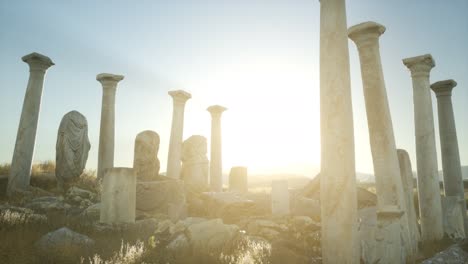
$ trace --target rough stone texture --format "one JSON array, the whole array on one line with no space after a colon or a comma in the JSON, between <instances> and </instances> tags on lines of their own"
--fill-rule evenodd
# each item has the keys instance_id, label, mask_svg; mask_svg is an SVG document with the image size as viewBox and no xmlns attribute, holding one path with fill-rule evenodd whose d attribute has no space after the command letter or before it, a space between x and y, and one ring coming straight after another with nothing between
<instances>
[{"instance_id":1,"label":"rough stone texture","mask_svg":"<svg viewBox=\"0 0 468 264\"><path fill-rule=\"evenodd\" d=\"M207 108L210 113L212 118L211 127L211 139L210 170L210 182L211 190L218 192L222 191L223 184L222 171L222 151L221 128L221 114L228 109L218 105L214 105Z\"/></svg>"},{"instance_id":2,"label":"rough stone texture","mask_svg":"<svg viewBox=\"0 0 468 264\"><path fill-rule=\"evenodd\" d=\"M364 93L370 140L373 160L374 173L376 180L376 185L379 209L388 206L398 206L404 213L401 218L401 227L402 241L397 236L391 244L402 243L409 261L415 260L417 249L413 248L414 243L410 243L410 238L408 218L406 212L406 205L400 173L399 162L398 160L391 116L387 96L380 54L379 42L379 38L385 31L385 27L375 22L365 22L349 28L348 33L349 38L355 42L359 52Z\"/></svg>"},{"instance_id":3,"label":"rough stone texture","mask_svg":"<svg viewBox=\"0 0 468 264\"><path fill-rule=\"evenodd\" d=\"M442 197L442 203L444 226L444 230L448 237L453 240L457 241L461 240L465 238L464 221L463 215L464 209L462 203L466 202L457 195L455 196L448 196Z\"/></svg>"},{"instance_id":4,"label":"rough stone texture","mask_svg":"<svg viewBox=\"0 0 468 264\"><path fill-rule=\"evenodd\" d=\"M99 141L97 179L102 179L104 176L104 172L106 169L114 167L114 159L115 115L115 100L117 84L124 79L124 76L105 73L97 74L96 80L102 84L103 92L101 113L100 130Z\"/></svg>"},{"instance_id":5,"label":"rough stone texture","mask_svg":"<svg viewBox=\"0 0 468 264\"><path fill-rule=\"evenodd\" d=\"M405 263L408 258L406 255L407 251L405 249L406 245L402 242L403 237L401 225L401 218L404 213L396 206L388 206L381 209L377 212L377 227L375 236L376 244L376 254L379 258L379 261L374 263ZM416 256L412 256L408 259L414 260Z\"/></svg>"},{"instance_id":6,"label":"rough stone texture","mask_svg":"<svg viewBox=\"0 0 468 264\"><path fill-rule=\"evenodd\" d=\"M409 247L413 248L414 251L417 255L418 251L418 243L420 242L421 238L414 200L413 172L410 159L408 153L404 150L398 148L397 152L400 168L400 173L403 185L403 189L405 194L405 199L407 211L408 224L410 236L410 243Z\"/></svg>"},{"instance_id":7,"label":"rough stone texture","mask_svg":"<svg viewBox=\"0 0 468 264\"><path fill-rule=\"evenodd\" d=\"M100 215L101 205L100 203L97 203L92 205L87 208L81 213L81 217L82 217L85 219L92 221L96 221L100 219Z\"/></svg>"},{"instance_id":8,"label":"rough stone texture","mask_svg":"<svg viewBox=\"0 0 468 264\"><path fill-rule=\"evenodd\" d=\"M445 196L458 196L464 200L464 189L457 135L453 107L451 97L453 88L458 84L453 80L444 80L432 84L431 88L437 96L439 133L440 137L441 150L443 173ZM468 219L466 213L466 203L463 203L462 206L465 225L465 232L468 232Z\"/></svg>"},{"instance_id":9,"label":"rough stone texture","mask_svg":"<svg viewBox=\"0 0 468 264\"><path fill-rule=\"evenodd\" d=\"M166 175L169 177L179 179L180 175L181 167L180 160L181 162L182 140L183 136L184 116L184 110L187 99L188 101L191 97L191 94L181 90L177 90L175 91L169 91L168 93L173 99L173 110L171 131L169 147L168 156L167 170Z\"/></svg>"},{"instance_id":10,"label":"rough stone texture","mask_svg":"<svg viewBox=\"0 0 468 264\"><path fill-rule=\"evenodd\" d=\"M65 202L63 197L48 196L44 196L44 197L35 198L30 202L25 205L25 207L32 209L36 212L43 213L58 211L62 211L63 212L68 210L72 208L73 207L69 204Z\"/></svg>"},{"instance_id":11,"label":"rough stone texture","mask_svg":"<svg viewBox=\"0 0 468 264\"><path fill-rule=\"evenodd\" d=\"M357 210L353 123L350 80L348 41L347 35L346 8L345 0L320 0L320 74L321 152L321 189L322 249L323 263L359 263L359 246L357 230Z\"/></svg>"},{"instance_id":12,"label":"rough stone texture","mask_svg":"<svg viewBox=\"0 0 468 264\"><path fill-rule=\"evenodd\" d=\"M436 65L431 55L427 54L425 55L409 58L403 60L404 65L407 66L411 73L413 86L414 117L415 125L416 153L417 165L419 204L421 228L421 239L424 244L429 244L443 238L443 228L442 213L438 172L437 157L435 141L433 113L429 84L429 77L431 69Z\"/></svg>"},{"instance_id":13,"label":"rough stone texture","mask_svg":"<svg viewBox=\"0 0 468 264\"><path fill-rule=\"evenodd\" d=\"M468 252L464 250L460 247L461 246L457 244L450 247L443 251L438 253L433 257L429 259L424 260L421 264L466 264L468 259Z\"/></svg>"},{"instance_id":14,"label":"rough stone texture","mask_svg":"<svg viewBox=\"0 0 468 264\"><path fill-rule=\"evenodd\" d=\"M208 186L208 164L209 162L207 156L207 141L205 137L198 135L193 135L183 142L182 147L182 158L181 156L182 166L181 179L186 183L198 186Z\"/></svg>"},{"instance_id":15,"label":"rough stone texture","mask_svg":"<svg viewBox=\"0 0 468 264\"><path fill-rule=\"evenodd\" d=\"M275 215L288 215L290 212L290 206L289 195L288 184L287 180L274 180L276 181L272 181L271 198L272 204L272 214Z\"/></svg>"},{"instance_id":16,"label":"rough stone texture","mask_svg":"<svg viewBox=\"0 0 468 264\"><path fill-rule=\"evenodd\" d=\"M135 171L138 181L150 181L155 180L159 177L160 163L158 157L157 158L160 142L160 138L158 134L153 131L148 130L141 132L136 136L134 150L134 158L133 167Z\"/></svg>"},{"instance_id":17,"label":"rough stone texture","mask_svg":"<svg viewBox=\"0 0 468 264\"><path fill-rule=\"evenodd\" d=\"M86 118L80 113L76 111L71 111L64 115L59 126L56 145L56 163L55 174L59 186L61 189L64 183L77 178L81 175L86 165L89 151L91 147L88 136L88 126Z\"/></svg>"},{"instance_id":18,"label":"rough stone texture","mask_svg":"<svg viewBox=\"0 0 468 264\"><path fill-rule=\"evenodd\" d=\"M318 221L320 220L320 201L315 199L312 199L304 197L298 197L293 200L292 211L291 209L293 215L303 216L307 216L310 217L315 220Z\"/></svg>"},{"instance_id":19,"label":"rough stone texture","mask_svg":"<svg viewBox=\"0 0 468 264\"><path fill-rule=\"evenodd\" d=\"M229 176L229 190L231 191L235 191L239 192L244 193L248 191L248 182L247 167L232 167Z\"/></svg>"},{"instance_id":20,"label":"rough stone texture","mask_svg":"<svg viewBox=\"0 0 468 264\"><path fill-rule=\"evenodd\" d=\"M105 223L118 223L122 222L131 223L135 222L136 190L136 176L134 170L130 168L112 168L106 170L103 182L103 190L101 196L101 205L100 222Z\"/></svg>"},{"instance_id":21,"label":"rough stone texture","mask_svg":"<svg viewBox=\"0 0 468 264\"><path fill-rule=\"evenodd\" d=\"M186 205L186 201L183 182L178 180L168 179L168 180L145 182L138 182L136 192L136 208L137 210L147 214L163 214L173 216L178 219L177 213L181 219L184 215L184 212L178 210L183 210Z\"/></svg>"},{"instance_id":22,"label":"rough stone texture","mask_svg":"<svg viewBox=\"0 0 468 264\"><path fill-rule=\"evenodd\" d=\"M30 73L20 119L16 140L11 166L7 189L7 194L12 195L17 190L26 190L29 188L32 163L35 145L36 135L39 117L42 93L45 74L47 69L54 65L51 59L43 55L36 53L32 53L23 57L22 60L29 65Z\"/></svg>"},{"instance_id":23,"label":"rough stone texture","mask_svg":"<svg viewBox=\"0 0 468 264\"><path fill-rule=\"evenodd\" d=\"M229 225L223 224L222 219L214 219L202 222L188 226L186 234L189 239L192 246L192 250L195 252L207 252L213 255L213 256L217 256L222 250L224 245L230 241L236 236L237 236L240 228L235 225Z\"/></svg>"},{"instance_id":24,"label":"rough stone texture","mask_svg":"<svg viewBox=\"0 0 468 264\"><path fill-rule=\"evenodd\" d=\"M77 254L86 250L92 250L95 244L94 240L84 235L75 232L66 227L62 227L41 237L34 245L44 254L61 255L70 254Z\"/></svg>"}]
</instances>

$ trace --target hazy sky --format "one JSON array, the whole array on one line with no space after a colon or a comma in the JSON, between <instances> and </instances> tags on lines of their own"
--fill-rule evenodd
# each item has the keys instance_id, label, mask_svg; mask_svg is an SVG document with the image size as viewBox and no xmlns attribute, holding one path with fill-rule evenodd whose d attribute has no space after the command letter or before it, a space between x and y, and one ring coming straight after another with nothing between
<instances>
[{"instance_id":1,"label":"hazy sky","mask_svg":"<svg viewBox=\"0 0 468 264\"><path fill-rule=\"evenodd\" d=\"M173 101L168 94L169 90L184 89L193 95L186 105L184 139L196 133L210 138L210 115L205 109L212 104L221 104L229 109L222 117L224 171L235 165L248 166L251 173L289 172L311 175L320 165L319 93L319 0L249 0L227 1L214 0L132 1L46 1L0 0L0 125L0 163L11 162L17 130L29 72L21 57L34 51L48 56L57 64L48 70L43 94L34 161L55 160L55 146L58 126L63 115L72 110L78 110L88 118L91 147L87 168L96 169L102 92L101 84L95 80L97 73L105 72L125 75L117 88L116 109L115 166L132 166L135 134L147 129L155 130L162 137L159 155L162 173L166 167ZM380 39L381 55L397 146L408 150L415 170L415 153L412 87L409 70L401 63L403 58L432 53L437 65L431 72L431 82L452 78L459 83L452 93L462 164L468 164L468 0L401 0L395 1L373 0L347 0L348 27L369 20L383 24L388 29ZM355 45L349 41L350 54L357 170L368 173L373 171L358 54ZM441 168L436 99L433 94L433 101L439 168Z\"/></svg>"}]
</instances>

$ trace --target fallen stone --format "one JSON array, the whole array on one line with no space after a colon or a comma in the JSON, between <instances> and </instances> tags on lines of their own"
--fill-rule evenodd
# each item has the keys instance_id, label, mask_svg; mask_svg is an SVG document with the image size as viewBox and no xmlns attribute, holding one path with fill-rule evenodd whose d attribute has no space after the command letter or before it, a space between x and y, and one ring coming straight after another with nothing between
<instances>
[{"instance_id":1,"label":"fallen stone","mask_svg":"<svg viewBox=\"0 0 468 264\"><path fill-rule=\"evenodd\" d=\"M79 254L80 252L92 250L95 244L94 240L84 235L75 232L71 230L66 227L62 227L41 237L35 244L36 248L40 250L44 254L58 255L69 256L72 254Z\"/></svg>"}]
</instances>

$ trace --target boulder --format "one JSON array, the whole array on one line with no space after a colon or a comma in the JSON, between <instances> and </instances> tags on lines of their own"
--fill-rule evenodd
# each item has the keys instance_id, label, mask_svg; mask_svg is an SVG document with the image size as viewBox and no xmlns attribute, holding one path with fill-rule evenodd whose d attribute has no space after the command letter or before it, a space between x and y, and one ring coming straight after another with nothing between
<instances>
[{"instance_id":1,"label":"boulder","mask_svg":"<svg viewBox=\"0 0 468 264\"><path fill-rule=\"evenodd\" d=\"M423 264L448 264L446 263L455 264L463 264L467 263L468 257L468 252L464 250L463 249L459 244L456 244L452 246L443 251L436 254L436 255L429 259L427 259L421 262Z\"/></svg>"},{"instance_id":2,"label":"boulder","mask_svg":"<svg viewBox=\"0 0 468 264\"><path fill-rule=\"evenodd\" d=\"M34 246L44 254L51 255L55 255L70 256L78 254L82 252L92 250L95 244L94 240L84 235L75 232L71 230L66 227L62 227L62 228L46 234L39 239Z\"/></svg>"},{"instance_id":3,"label":"boulder","mask_svg":"<svg viewBox=\"0 0 468 264\"><path fill-rule=\"evenodd\" d=\"M98 221L100 217L100 213L101 205L100 203L96 203L86 208L81 214L82 217L87 220L92 221Z\"/></svg>"},{"instance_id":4,"label":"boulder","mask_svg":"<svg viewBox=\"0 0 468 264\"><path fill-rule=\"evenodd\" d=\"M35 212L44 213L52 211L66 211L72 208L70 204L64 202L64 201L63 197L47 196L43 197L41 197L33 199L33 200L25 205L25 207L29 208L35 211Z\"/></svg>"},{"instance_id":5,"label":"boulder","mask_svg":"<svg viewBox=\"0 0 468 264\"><path fill-rule=\"evenodd\" d=\"M204 252L213 257L217 258L223 248L229 241L233 240L235 236L237 236L239 232L239 228L235 225L227 225L223 223L221 219L214 219L205 221L187 226L186 234L189 239L193 252Z\"/></svg>"}]
</instances>

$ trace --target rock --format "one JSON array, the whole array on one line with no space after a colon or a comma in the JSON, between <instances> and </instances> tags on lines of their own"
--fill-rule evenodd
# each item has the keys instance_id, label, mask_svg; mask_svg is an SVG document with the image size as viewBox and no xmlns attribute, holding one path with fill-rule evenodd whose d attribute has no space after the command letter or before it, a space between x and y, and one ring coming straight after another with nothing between
<instances>
[{"instance_id":1,"label":"rock","mask_svg":"<svg viewBox=\"0 0 468 264\"><path fill-rule=\"evenodd\" d=\"M51 211L65 211L71 208L71 205L64 202L63 197L48 196L42 197L41 197L34 199L29 203L24 206L38 212L43 213Z\"/></svg>"},{"instance_id":2,"label":"rock","mask_svg":"<svg viewBox=\"0 0 468 264\"><path fill-rule=\"evenodd\" d=\"M460 245L457 244L450 247L443 251L438 253L433 257L429 259L423 261L422 264L463 264L467 263L468 257L468 252L464 251L460 246Z\"/></svg>"},{"instance_id":3,"label":"rock","mask_svg":"<svg viewBox=\"0 0 468 264\"><path fill-rule=\"evenodd\" d=\"M80 113L76 111L72 111L63 116L58 131L56 149L56 165L55 174L60 188L62 188L63 184L79 177L82 173L86 165L89 151L91 147L88 136L88 126L86 118Z\"/></svg>"},{"instance_id":4,"label":"rock","mask_svg":"<svg viewBox=\"0 0 468 264\"><path fill-rule=\"evenodd\" d=\"M69 188L66 193L66 197L69 198L75 197L79 197L83 199L88 199L92 200L96 199L96 195L93 192L86 190L73 186L74 187Z\"/></svg>"},{"instance_id":5,"label":"rock","mask_svg":"<svg viewBox=\"0 0 468 264\"><path fill-rule=\"evenodd\" d=\"M160 142L160 138L158 134L153 131L147 130L142 132L137 135L135 140L134 159L133 167L137 176L137 181L152 181L157 179L159 175L160 163L158 157L157 158Z\"/></svg>"},{"instance_id":6,"label":"rock","mask_svg":"<svg viewBox=\"0 0 468 264\"><path fill-rule=\"evenodd\" d=\"M179 234L176 238L169 243L166 247L170 254L175 255L179 258L182 257L189 255L191 252L191 247L188 239L186 235L182 234Z\"/></svg>"},{"instance_id":7,"label":"rock","mask_svg":"<svg viewBox=\"0 0 468 264\"><path fill-rule=\"evenodd\" d=\"M225 244L234 239L234 237L238 235L240 229L235 225L227 225L223 223L221 219L214 219L190 225L186 230L186 234L189 239L193 252L204 252L209 255L213 257L217 257L222 250Z\"/></svg>"},{"instance_id":8,"label":"rock","mask_svg":"<svg viewBox=\"0 0 468 264\"><path fill-rule=\"evenodd\" d=\"M90 221L98 221L100 217L100 211L101 205L100 203L96 203L86 208L81 214L82 217Z\"/></svg>"},{"instance_id":9,"label":"rock","mask_svg":"<svg viewBox=\"0 0 468 264\"><path fill-rule=\"evenodd\" d=\"M181 162L182 160L181 179L186 183L198 186L208 186L208 164L209 162L207 156L207 140L205 137L198 135L194 135L185 140L182 145L182 153Z\"/></svg>"},{"instance_id":10,"label":"rock","mask_svg":"<svg viewBox=\"0 0 468 264\"><path fill-rule=\"evenodd\" d=\"M66 227L62 227L41 237L35 244L36 248L40 250L44 254L70 256L78 254L84 251L88 251L92 250L95 244L94 240L84 235L75 232L71 230Z\"/></svg>"},{"instance_id":11,"label":"rock","mask_svg":"<svg viewBox=\"0 0 468 264\"><path fill-rule=\"evenodd\" d=\"M137 211L141 211L147 213L159 213L169 215L169 209L173 211L180 212L174 209L180 209L184 207L186 202L183 182L178 180L168 179L169 180L146 182L137 182L136 199L136 207Z\"/></svg>"}]
</instances>

